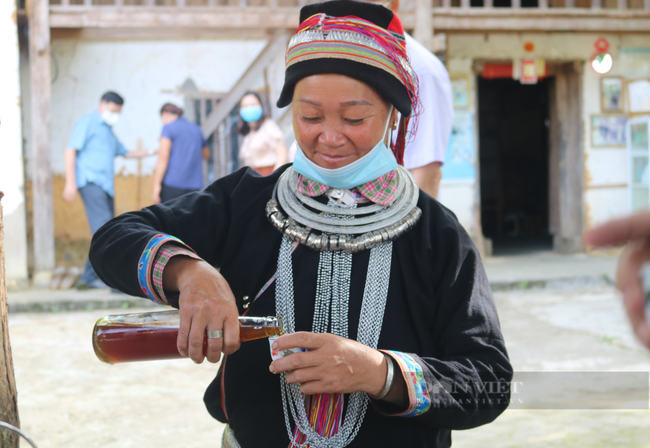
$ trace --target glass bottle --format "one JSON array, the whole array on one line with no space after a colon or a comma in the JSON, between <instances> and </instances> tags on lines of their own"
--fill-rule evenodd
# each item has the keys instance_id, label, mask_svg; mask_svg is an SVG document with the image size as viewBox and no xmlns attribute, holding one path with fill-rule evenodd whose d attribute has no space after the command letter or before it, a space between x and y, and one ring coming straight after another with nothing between
<instances>
[{"instance_id":1,"label":"glass bottle","mask_svg":"<svg viewBox=\"0 0 650 448\"><path fill-rule=\"evenodd\" d=\"M173 359L182 358L177 349L177 340L180 323L180 317L177 309L167 311L112 315L106 316L98 320L94 326L92 338L93 346L96 355L101 361L111 364L126 362ZM244 342L284 334L284 326L281 317L258 317L240 316L240 341ZM207 354L207 334L203 343L203 353Z\"/></svg>"}]
</instances>

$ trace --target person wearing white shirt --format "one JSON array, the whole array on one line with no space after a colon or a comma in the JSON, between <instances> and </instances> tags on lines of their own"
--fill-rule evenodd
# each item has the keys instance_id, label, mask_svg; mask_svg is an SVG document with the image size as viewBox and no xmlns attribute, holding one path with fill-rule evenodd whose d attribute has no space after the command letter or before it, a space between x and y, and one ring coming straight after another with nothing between
<instances>
[{"instance_id":1,"label":"person wearing white shirt","mask_svg":"<svg viewBox=\"0 0 650 448\"><path fill-rule=\"evenodd\" d=\"M453 121L453 100L450 80L446 68L438 58L408 34L405 34L406 40L406 49L413 68L419 79L419 93L422 106L422 110L416 121L412 120L410 126L417 121L417 131L414 137L407 139L404 157L404 166L412 172L420 188L433 197L437 197L442 176L441 166L444 161L448 143L451 134ZM396 13L399 6L399 0L392 0L388 6Z\"/></svg>"},{"instance_id":2,"label":"person wearing white shirt","mask_svg":"<svg viewBox=\"0 0 650 448\"><path fill-rule=\"evenodd\" d=\"M404 166L411 171L415 178L419 187L432 197L437 198L442 175L441 167L444 161L453 123L453 101L452 90L449 75L443 63L431 52L407 33L405 33L406 47L410 62L419 80L419 95L422 108L420 115L414 120L410 120L409 131L410 136L415 122L417 124L416 135L412 137L407 136L404 158ZM399 13L400 0L388 0L380 3L391 10L395 15Z\"/></svg>"}]
</instances>

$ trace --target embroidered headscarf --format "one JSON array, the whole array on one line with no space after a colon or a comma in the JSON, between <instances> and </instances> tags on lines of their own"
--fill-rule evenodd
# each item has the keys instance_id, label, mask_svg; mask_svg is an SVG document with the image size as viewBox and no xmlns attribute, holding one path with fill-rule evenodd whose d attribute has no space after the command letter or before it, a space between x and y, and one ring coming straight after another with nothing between
<instances>
[{"instance_id":1,"label":"embroidered headscarf","mask_svg":"<svg viewBox=\"0 0 650 448\"><path fill-rule=\"evenodd\" d=\"M404 30L399 17L383 6L355 0L335 0L327 2L309 5L302 8L300 16L301 23L287 47L285 81L277 106L284 107L291 103L295 86L299 80L315 74L336 73L357 79L371 86L401 113L397 137L392 148L398 163L402 164L409 119L417 115L419 108L417 78L409 62L405 46Z\"/></svg>"}]
</instances>

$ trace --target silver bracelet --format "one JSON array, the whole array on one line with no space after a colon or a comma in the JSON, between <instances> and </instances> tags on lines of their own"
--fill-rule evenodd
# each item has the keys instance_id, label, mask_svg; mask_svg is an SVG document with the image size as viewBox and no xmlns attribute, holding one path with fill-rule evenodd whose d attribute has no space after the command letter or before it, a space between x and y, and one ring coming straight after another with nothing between
<instances>
[{"instance_id":1,"label":"silver bracelet","mask_svg":"<svg viewBox=\"0 0 650 448\"><path fill-rule=\"evenodd\" d=\"M394 380L394 368L392 358L388 355L382 352L387 362L387 372L385 384L383 388L377 396L369 394L370 397L376 400L383 400L390 392L393 386Z\"/></svg>"}]
</instances>

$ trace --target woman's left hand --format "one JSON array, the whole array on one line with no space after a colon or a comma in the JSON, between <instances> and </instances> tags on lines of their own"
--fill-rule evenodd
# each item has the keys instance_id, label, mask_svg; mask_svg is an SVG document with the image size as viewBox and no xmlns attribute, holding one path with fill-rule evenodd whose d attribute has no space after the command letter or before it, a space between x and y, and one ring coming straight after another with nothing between
<instances>
[{"instance_id":1,"label":"woman's left hand","mask_svg":"<svg viewBox=\"0 0 650 448\"><path fill-rule=\"evenodd\" d=\"M383 354L358 342L328 333L298 332L282 336L274 342L273 348L280 351L298 347L310 349L306 352L295 353L275 361L270 366L270 371L276 374L287 372L287 382L300 384L301 393L308 395L322 393L349 393L361 391L377 396L384 387L387 371L387 364Z\"/></svg>"}]
</instances>

